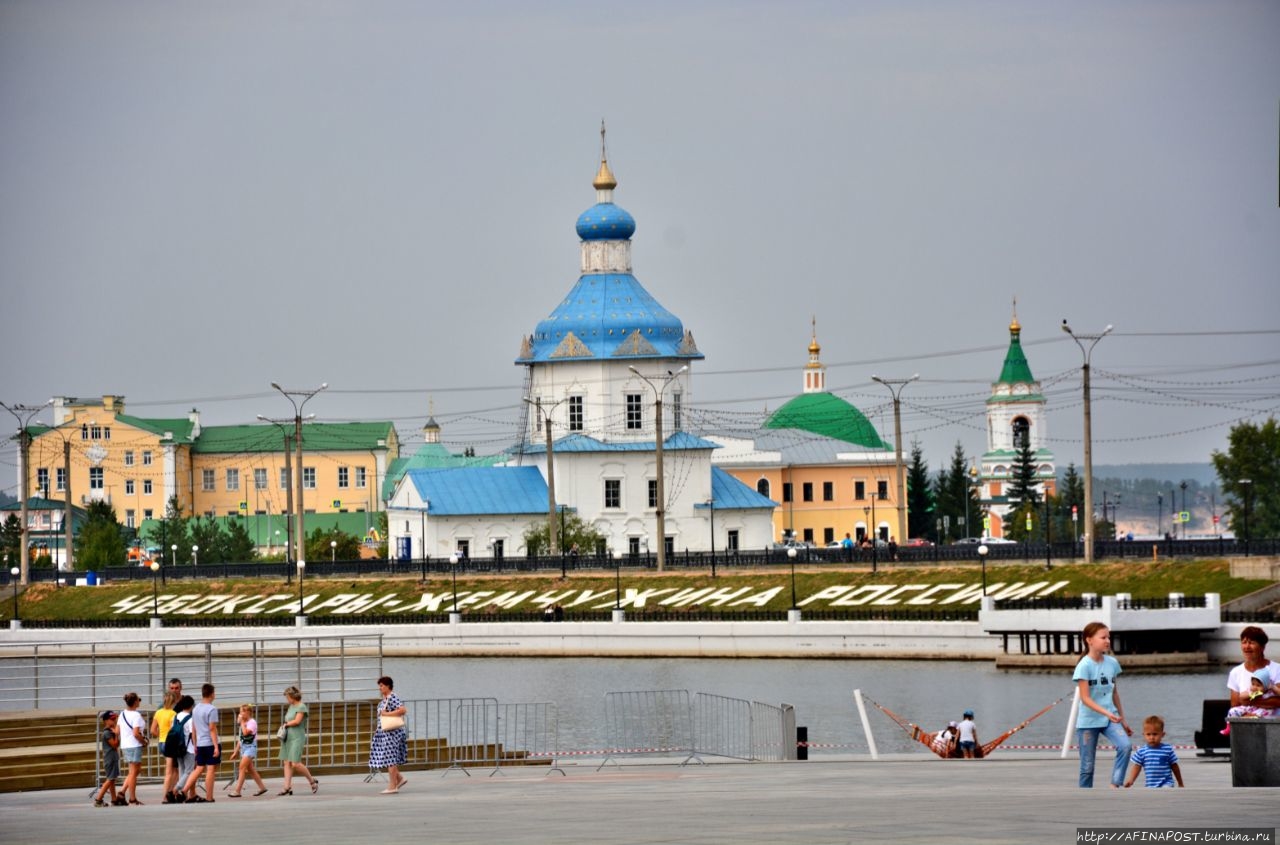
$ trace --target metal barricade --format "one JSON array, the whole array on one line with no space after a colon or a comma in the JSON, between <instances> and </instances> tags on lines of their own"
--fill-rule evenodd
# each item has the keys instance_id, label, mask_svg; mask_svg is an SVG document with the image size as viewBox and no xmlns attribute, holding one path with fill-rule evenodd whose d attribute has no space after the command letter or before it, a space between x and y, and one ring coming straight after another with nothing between
<instances>
[{"instance_id":1,"label":"metal barricade","mask_svg":"<svg viewBox=\"0 0 1280 845\"><path fill-rule=\"evenodd\" d=\"M595 771L598 771L619 756L681 753L687 755L680 765L685 765L692 761L703 762L694 747L692 717L689 692L685 690L651 690L643 691L609 692L605 697L605 729L608 746L605 759Z\"/></svg>"},{"instance_id":2,"label":"metal barricade","mask_svg":"<svg viewBox=\"0 0 1280 845\"><path fill-rule=\"evenodd\" d=\"M489 775L498 774L503 766L525 766L548 761L550 767L546 773L559 772L563 777L567 773L558 765L557 756L559 749L558 714L556 705L551 702L525 703L499 704L497 717L498 739L497 758L494 769Z\"/></svg>"},{"instance_id":3,"label":"metal barricade","mask_svg":"<svg viewBox=\"0 0 1280 845\"><path fill-rule=\"evenodd\" d=\"M751 706L752 710L751 735L752 759L760 761L797 760L796 729L796 721L794 707L788 704L772 705L752 701Z\"/></svg>"},{"instance_id":4,"label":"metal barricade","mask_svg":"<svg viewBox=\"0 0 1280 845\"><path fill-rule=\"evenodd\" d=\"M705 693L698 693L694 695L693 706L694 747L698 753L745 760L754 760L752 704L746 700Z\"/></svg>"},{"instance_id":5,"label":"metal barricade","mask_svg":"<svg viewBox=\"0 0 1280 845\"><path fill-rule=\"evenodd\" d=\"M496 766L498 745L498 704L496 698L473 697L467 698L432 699L407 701L406 728L411 732L407 762L431 767L447 762L446 775L452 771L460 771L470 776L465 766Z\"/></svg>"}]
</instances>

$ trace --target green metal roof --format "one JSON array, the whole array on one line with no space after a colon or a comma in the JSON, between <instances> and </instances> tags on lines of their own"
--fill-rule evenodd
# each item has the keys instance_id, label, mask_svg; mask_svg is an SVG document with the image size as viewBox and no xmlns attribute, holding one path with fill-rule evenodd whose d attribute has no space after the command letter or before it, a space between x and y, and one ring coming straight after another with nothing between
<instances>
[{"instance_id":1,"label":"green metal roof","mask_svg":"<svg viewBox=\"0 0 1280 845\"><path fill-rule=\"evenodd\" d=\"M391 422L355 422L351 423L303 423L303 447L309 451L365 451L391 448L395 441L395 432ZM258 425L212 426L202 428L200 436L192 446L192 452L202 454L237 453L266 453L283 451L283 433L281 427L269 424ZM292 425L282 427L293 433Z\"/></svg>"},{"instance_id":2,"label":"green metal roof","mask_svg":"<svg viewBox=\"0 0 1280 845\"><path fill-rule=\"evenodd\" d=\"M882 440L867 418L854 406L845 400L828 392L802 394L788 401L770 416L763 427L767 429L797 429L871 449L890 449L890 445Z\"/></svg>"},{"instance_id":3,"label":"green metal roof","mask_svg":"<svg viewBox=\"0 0 1280 845\"><path fill-rule=\"evenodd\" d=\"M272 546L281 547L286 536L284 515L278 514L249 514L245 516L219 516L211 518L222 528L231 521L243 526L255 545L264 548ZM303 525L308 535L318 528L324 531L335 527L339 532L358 538L363 538L367 530L378 526L379 512L347 512L343 513L306 513ZM142 520L138 530L138 535L152 540L159 536L160 520Z\"/></svg>"},{"instance_id":4,"label":"green metal roof","mask_svg":"<svg viewBox=\"0 0 1280 845\"><path fill-rule=\"evenodd\" d=\"M194 424L189 418L155 419L142 418L123 414L117 414L116 419L117 423L123 423L156 434L163 438L166 433L171 433L176 441L190 441L194 428Z\"/></svg>"},{"instance_id":5,"label":"green metal roof","mask_svg":"<svg viewBox=\"0 0 1280 845\"><path fill-rule=\"evenodd\" d=\"M423 443L414 455L406 458L399 458L389 463L382 487L382 497L385 502L394 492L395 487L407 471L420 469L448 469L464 467L487 467L508 460L509 456L504 454L480 456L464 456L452 452L439 442Z\"/></svg>"},{"instance_id":6,"label":"green metal roof","mask_svg":"<svg viewBox=\"0 0 1280 845\"><path fill-rule=\"evenodd\" d=\"M1024 383L1031 383L1035 381L1020 343L1020 329L1015 322L1010 328L1010 343L998 382L1007 384ZM1024 401L1028 397L1019 397Z\"/></svg>"}]
</instances>

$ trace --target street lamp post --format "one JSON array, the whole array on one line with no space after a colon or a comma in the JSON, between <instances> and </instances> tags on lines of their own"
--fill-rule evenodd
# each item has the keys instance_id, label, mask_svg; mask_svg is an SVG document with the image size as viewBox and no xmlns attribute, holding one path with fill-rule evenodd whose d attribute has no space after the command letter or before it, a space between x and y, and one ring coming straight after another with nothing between
<instances>
[{"instance_id":1,"label":"street lamp post","mask_svg":"<svg viewBox=\"0 0 1280 845\"><path fill-rule=\"evenodd\" d=\"M30 453L31 435L29 429L32 418L50 403L47 402L39 406L15 405L11 406L0 403L1 407L13 414L19 425L18 434L21 466L19 484L21 500L20 513L21 547L19 551L19 574L21 582L26 583L30 572L29 548L30 544L28 514Z\"/></svg>"},{"instance_id":2,"label":"street lamp post","mask_svg":"<svg viewBox=\"0 0 1280 845\"><path fill-rule=\"evenodd\" d=\"M193 566L198 567L198 556L199 546L194 544L193 543L192 547L192 554Z\"/></svg>"},{"instance_id":3,"label":"street lamp post","mask_svg":"<svg viewBox=\"0 0 1280 845\"><path fill-rule=\"evenodd\" d=\"M977 551L981 562L982 580L982 594L984 598L987 594L986 563L989 549L985 543L979 545Z\"/></svg>"},{"instance_id":4,"label":"street lamp post","mask_svg":"<svg viewBox=\"0 0 1280 845\"><path fill-rule=\"evenodd\" d=\"M176 554L178 547L176 543L170 545L171 551L171 566L176 566Z\"/></svg>"},{"instance_id":5,"label":"street lamp post","mask_svg":"<svg viewBox=\"0 0 1280 845\"><path fill-rule=\"evenodd\" d=\"M290 559L293 543L292 537L291 520L294 512L293 497L294 482L292 467L292 432L285 426L293 420L278 420L269 418L262 415L257 415L258 420L269 423L279 429L282 435L282 444L284 455L284 468L286 496L285 521L286 541L284 557L286 565ZM278 528L275 533L279 535Z\"/></svg>"},{"instance_id":6,"label":"street lamp post","mask_svg":"<svg viewBox=\"0 0 1280 845\"><path fill-rule=\"evenodd\" d=\"M157 623L160 618L158 611L158 575L161 568L159 562L153 561L149 567L153 576L153 626Z\"/></svg>"},{"instance_id":7,"label":"street lamp post","mask_svg":"<svg viewBox=\"0 0 1280 845\"><path fill-rule=\"evenodd\" d=\"M629 366L629 370L648 384L655 394L655 412L654 421L655 431L656 495L656 527L658 536L657 571L661 572L665 570L666 550L665 519L665 486L663 456L663 394L676 378L688 371L688 365L684 365L677 372L668 371L665 376L656 376L662 383L661 388L649 377L644 376L633 366Z\"/></svg>"},{"instance_id":8,"label":"street lamp post","mask_svg":"<svg viewBox=\"0 0 1280 845\"><path fill-rule=\"evenodd\" d=\"M1094 559L1093 545L1095 528L1093 520L1091 411L1091 384L1090 380L1091 354L1096 344L1114 328L1108 324L1100 334L1077 334L1072 331L1065 319L1062 324L1062 330L1072 338L1080 349L1082 354L1083 416L1084 467L1084 497L1086 505L1086 527L1084 549L1085 564L1092 563Z\"/></svg>"},{"instance_id":9,"label":"street lamp post","mask_svg":"<svg viewBox=\"0 0 1280 845\"><path fill-rule=\"evenodd\" d=\"M336 562L336 548L337 544L336 540L330 540L331 554L331 562Z\"/></svg>"},{"instance_id":10,"label":"street lamp post","mask_svg":"<svg viewBox=\"0 0 1280 845\"><path fill-rule=\"evenodd\" d=\"M1250 504L1252 487L1252 479L1248 478L1241 478L1238 483L1243 489L1244 493L1244 524L1243 524L1245 544L1245 556L1250 556L1250 544L1249 521Z\"/></svg>"},{"instance_id":11,"label":"street lamp post","mask_svg":"<svg viewBox=\"0 0 1280 845\"><path fill-rule=\"evenodd\" d=\"M317 394L328 387L327 382L314 389L306 390L287 390L274 382L270 385L287 398L295 409L294 423L295 429L294 437L297 453L296 479L294 485L296 489L295 504L297 509L296 518L295 538L297 543L297 561L302 564L305 560L305 543L303 491L304 471L303 465L302 412L307 402Z\"/></svg>"},{"instance_id":12,"label":"street lamp post","mask_svg":"<svg viewBox=\"0 0 1280 845\"><path fill-rule=\"evenodd\" d=\"M620 577L623 554L623 550L619 549L614 551L615 569L615 606L612 612L612 618L614 622L620 622L624 620L624 612L621 606L621 588Z\"/></svg>"},{"instance_id":13,"label":"street lamp post","mask_svg":"<svg viewBox=\"0 0 1280 845\"><path fill-rule=\"evenodd\" d=\"M872 552L873 574L876 574L878 569L878 548L879 536L875 504L878 497L878 490L872 493L870 510L871 514L872 538Z\"/></svg>"},{"instance_id":14,"label":"street lamp post","mask_svg":"<svg viewBox=\"0 0 1280 845\"><path fill-rule=\"evenodd\" d=\"M21 622L19 617L18 588L21 572L20 567L13 567L10 571L11 578L13 585L13 617L11 621L11 627L17 629L21 627Z\"/></svg>"},{"instance_id":15,"label":"street lamp post","mask_svg":"<svg viewBox=\"0 0 1280 845\"><path fill-rule=\"evenodd\" d=\"M707 503L710 510L710 540L711 562L711 576L714 580L716 576L715 532L714 522L715 504L714 497L710 497Z\"/></svg>"},{"instance_id":16,"label":"street lamp post","mask_svg":"<svg viewBox=\"0 0 1280 845\"><path fill-rule=\"evenodd\" d=\"M797 550L793 545L787 548L787 556L789 560L791 576L791 598L792 596L791 610L793 611L798 609L797 601L795 575L795 562L797 555Z\"/></svg>"},{"instance_id":17,"label":"street lamp post","mask_svg":"<svg viewBox=\"0 0 1280 845\"><path fill-rule=\"evenodd\" d=\"M298 585L299 589L299 606L298 615L295 622L299 625L305 625L307 615L305 607L304 592L303 593L306 563L304 559L299 559L296 564Z\"/></svg>"},{"instance_id":18,"label":"street lamp post","mask_svg":"<svg viewBox=\"0 0 1280 845\"><path fill-rule=\"evenodd\" d=\"M873 374L871 379L889 388L893 399L895 440L895 472L897 483L896 503L897 516L897 529L899 541L905 543L907 538L906 525L905 487L900 410L900 395L905 386L919 378L919 373L905 379L885 379Z\"/></svg>"},{"instance_id":19,"label":"street lamp post","mask_svg":"<svg viewBox=\"0 0 1280 845\"><path fill-rule=\"evenodd\" d=\"M1186 490L1188 485L1185 480L1180 483L1180 487L1182 494L1182 508L1180 514L1180 520L1182 527L1182 539L1187 540L1187 522L1182 515L1187 513L1186 504Z\"/></svg>"},{"instance_id":20,"label":"street lamp post","mask_svg":"<svg viewBox=\"0 0 1280 845\"><path fill-rule=\"evenodd\" d=\"M451 623L456 623L459 619L457 607L457 601L456 578L457 568L460 558L456 550L450 555L449 560L452 576L452 600Z\"/></svg>"},{"instance_id":21,"label":"street lamp post","mask_svg":"<svg viewBox=\"0 0 1280 845\"><path fill-rule=\"evenodd\" d=\"M64 506L64 544L63 567L55 566L55 585L62 579L58 575L63 571L74 571L73 554L73 534L72 503L73 499L71 481L72 476L71 467L71 438L59 428L49 426L48 430L57 433L63 442Z\"/></svg>"}]
</instances>

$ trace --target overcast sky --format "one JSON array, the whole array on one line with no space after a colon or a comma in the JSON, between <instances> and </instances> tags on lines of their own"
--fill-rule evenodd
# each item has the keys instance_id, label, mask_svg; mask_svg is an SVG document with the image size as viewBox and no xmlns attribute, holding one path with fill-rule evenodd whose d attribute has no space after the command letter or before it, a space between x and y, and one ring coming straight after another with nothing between
<instances>
[{"instance_id":1,"label":"overcast sky","mask_svg":"<svg viewBox=\"0 0 1280 845\"><path fill-rule=\"evenodd\" d=\"M1205 461L1239 419L1263 420L1280 405L1280 179L1280 3L1260 2L642 2L180 2L0 1L0 327L5 355L0 402L37 404L57 395L122 394L138 416L178 416L197 406L206 425L293 414L269 385L332 387L306 407L323 419L393 420L412 450L431 399L449 445L493 452L511 442L521 392L520 339L557 305L579 275L575 217L593 203L601 118L606 119L616 201L637 218L632 261L639 281L690 329L707 358L693 369L697 425L750 422L798 392L814 314L830 388L865 410L888 439L893 431L889 392L868 377L922 376L904 392L904 441L920 440L935 471L959 440L970 455L985 450L984 401L1003 361L1014 295L1030 365L1049 396L1049 443L1061 464L1082 462L1079 350L1058 328L1064 317L1081 333L1116 326L1093 354L1095 463ZM14 452L0 456L0 488L13 491Z\"/></svg>"}]
</instances>

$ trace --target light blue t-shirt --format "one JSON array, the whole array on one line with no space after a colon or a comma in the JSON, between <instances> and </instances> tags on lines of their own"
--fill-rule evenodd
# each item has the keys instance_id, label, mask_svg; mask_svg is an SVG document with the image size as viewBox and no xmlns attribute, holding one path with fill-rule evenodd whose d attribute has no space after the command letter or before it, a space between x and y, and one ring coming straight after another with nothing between
<instances>
[{"instance_id":1,"label":"light blue t-shirt","mask_svg":"<svg viewBox=\"0 0 1280 845\"><path fill-rule=\"evenodd\" d=\"M196 745L200 747L208 747L214 745L210 725L218 722L219 716L217 708L213 705L202 701L194 706L192 721L195 733Z\"/></svg>"},{"instance_id":2,"label":"light blue t-shirt","mask_svg":"<svg viewBox=\"0 0 1280 845\"><path fill-rule=\"evenodd\" d=\"M1103 655L1102 661L1095 661L1086 654L1078 663L1073 675L1073 682L1084 680L1088 682L1089 694L1094 702L1111 713L1118 713L1113 703L1113 695L1117 677L1122 671L1119 662L1110 655ZM1077 717L1077 728L1103 728L1109 724L1110 719L1085 705L1082 700Z\"/></svg>"},{"instance_id":3,"label":"light blue t-shirt","mask_svg":"<svg viewBox=\"0 0 1280 845\"><path fill-rule=\"evenodd\" d=\"M1144 745L1135 750L1131 757L1131 762L1142 767L1145 786L1149 788L1176 787L1176 783L1172 773L1172 766L1179 763L1175 750L1168 744L1162 743L1156 746Z\"/></svg>"}]
</instances>

